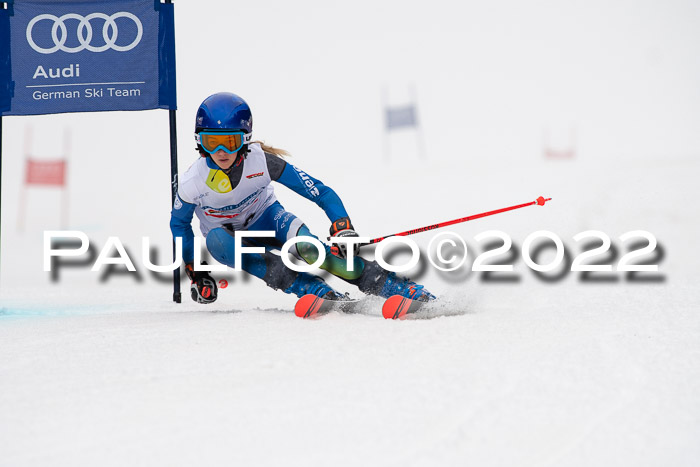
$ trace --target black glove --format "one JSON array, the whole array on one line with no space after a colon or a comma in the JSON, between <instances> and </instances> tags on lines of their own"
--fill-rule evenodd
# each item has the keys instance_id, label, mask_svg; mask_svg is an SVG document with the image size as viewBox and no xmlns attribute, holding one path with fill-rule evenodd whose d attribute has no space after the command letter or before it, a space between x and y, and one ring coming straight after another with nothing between
<instances>
[{"instance_id":1,"label":"black glove","mask_svg":"<svg viewBox=\"0 0 700 467\"><path fill-rule=\"evenodd\" d=\"M332 223L330 230L331 237L360 237L354 229L348 217L343 217ZM343 259L347 257L347 244L343 243L335 243L331 248L331 253ZM360 244L353 244L353 255L356 256L359 254Z\"/></svg>"},{"instance_id":2,"label":"black glove","mask_svg":"<svg viewBox=\"0 0 700 467\"><path fill-rule=\"evenodd\" d=\"M207 304L216 301L218 289L216 283L207 271L194 271L192 262L185 265L185 269L186 273L191 280L191 284L190 288L191 292L191 296L194 301ZM201 264L205 265L206 261Z\"/></svg>"}]
</instances>

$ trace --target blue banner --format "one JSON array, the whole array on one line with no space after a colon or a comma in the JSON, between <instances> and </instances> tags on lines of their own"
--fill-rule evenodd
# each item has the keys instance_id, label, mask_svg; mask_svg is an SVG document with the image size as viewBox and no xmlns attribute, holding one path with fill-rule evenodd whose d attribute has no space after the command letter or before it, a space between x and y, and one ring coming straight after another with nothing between
<instances>
[{"instance_id":1,"label":"blue banner","mask_svg":"<svg viewBox=\"0 0 700 467\"><path fill-rule=\"evenodd\" d=\"M74 1L38 0L26 1L16 0L8 3L10 9L0 10L0 115L29 115L74 112L162 109L176 109L175 71L174 21L172 4L161 4L159 0L139 0L125 1L90 0Z\"/></svg>"},{"instance_id":2,"label":"blue banner","mask_svg":"<svg viewBox=\"0 0 700 467\"><path fill-rule=\"evenodd\" d=\"M417 126L417 121L415 109L413 105L403 107L391 108L386 108L386 127L388 130L405 127L410 127Z\"/></svg>"}]
</instances>

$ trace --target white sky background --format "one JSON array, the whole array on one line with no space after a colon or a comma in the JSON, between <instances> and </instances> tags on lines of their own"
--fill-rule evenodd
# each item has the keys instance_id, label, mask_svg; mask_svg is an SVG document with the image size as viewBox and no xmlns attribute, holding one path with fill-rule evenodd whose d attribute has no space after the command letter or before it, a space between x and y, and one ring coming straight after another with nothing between
<instances>
[{"instance_id":1,"label":"white sky background","mask_svg":"<svg viewBox=\"0 0 700 467\"><path fill-rule=\"evenodd\" d=\"M244 97L254 109L254 137L293 151L295 163L337 189L355 219L370 211L363 177L371 173L397 178L382 159L383 129L382 88L388 86L390 102L404 104L411 86L415 87L430 167L437 171L428 178L437 185L455 160L471 171L465 177L464 196L478 198L480 194L469 187L470 177L493 178L490 203L478 202L437 213L417 203L416 223L421 225L473 213L473 209L487 209L522 202L523 187L497 183L500 171L542 163L542 132L545 127L566 144L570 127L576 129L578 162L599 164L602 171L620 170L619 179L628 177L624 164L694 159L700 154L700 80L699 45L700 4L691 1L483 2L356 2L341 4L319 1L281 2L175 1L178 83L178 138L180 171L184 171L196 157L192 135L195 110L205 97L217 91L233 91ZM16 233L22 178L25 127L32 125L35 137L31 147L38 158L60 155L64 128L70 128L72 139L70 159L70 228L81 229L104 244L107 235L117 235L137 250L143 234L169 242L169 158L167 112L161 111L56 115L36 117L8 117L3 120L2 274L17 266L17 250L10 245ZM27 227L35 255L41 245L41 232L59 228L57 191L33 188L28 194ZM416 154L410 130L404 142L396 140L391 169L426 171ZM301 212L291 203L287 206L305 218L325 223L322 213L307 204ZM430 193L406 186L406 193L433 204ZM560 167L556 178L576 178L574 165ZM532 196L546 193L547 184L539 184ZM396 188L376 195L391 198ZM681 191L689 188L685 181L674 186ZM523 172L525 178L536 176L533 169ZM605 229L594 222L581 227ZM370 227L368 235L386 234ZM391 229L411 228L403 222ZM623 165L612 169L611 160Z\"/></svg>"},{"instance_id":2,"label":"white sky background","mask_svg":"<svg viewBox=\"0 0 700 467\"><path fill-rule=\"evenodd\" d=\"M381 143L381 85L389 85L399 101L409 83L415 83L430 156L438 158L457 144L465 157L523 158L540 157L542 125L576 124L584 151L600 157L685 155L700 150L700 102L698 53L700 8L695 2L438 2L356 2L341 5L330 2L202 2L177 4L180 102L186 129L193 111L207 92L229 88L246 97L254 106L257 134L308 152L332 145L345 157L357 156L358 145L346 143L349 131L360 131L370 145ZM184 19L209 28L188 27ZM221 67L224 50L231 65ZM215 74L204 72L214 63ZM310 135L317 143L307 144Z\"/></svg>"}]
</instances>

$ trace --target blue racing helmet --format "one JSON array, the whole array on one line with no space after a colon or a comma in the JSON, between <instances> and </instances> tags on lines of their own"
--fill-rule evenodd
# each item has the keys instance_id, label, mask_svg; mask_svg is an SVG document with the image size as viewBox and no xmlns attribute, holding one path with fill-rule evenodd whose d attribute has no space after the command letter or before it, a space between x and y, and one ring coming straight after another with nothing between
<instances>
[{"instance_id":1,"label":"blue racing helmet","mask_svg":"<svg viewBox=\"0 0 700 467\"><path fill-rule=\"evenodd\" d=\"M202 102L197 111L195 125L195 138L198 143L198 148L202 153L202 150L199 139L199 133L204 130L223 131L230 131L243 132L246 136L246 140L250 141L252 134L252 114L249 106L243 99L235 94L227 92L219 92L208 97Z\"/></svg>"}]
</instances>

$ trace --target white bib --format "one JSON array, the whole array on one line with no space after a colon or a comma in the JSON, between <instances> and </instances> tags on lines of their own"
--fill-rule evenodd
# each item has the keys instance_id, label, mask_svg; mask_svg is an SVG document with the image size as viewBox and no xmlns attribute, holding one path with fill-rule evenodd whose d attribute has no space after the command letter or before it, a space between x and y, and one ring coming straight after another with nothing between
<instances>
[{"instance_id":1,"label":"white bib","mask_svg":"<svg viewBox=\"0 0 700 467\"><path fill-rule=\"evenodd\" d=\"M266 157L259 144L250 144L248 154L243 163L243 173L237 186L233 190L228 177L223 171L209 168L206 158L200 158L185 172L180 180L178 194L183 201L196 205L195 212L199 219L201 232L205 237L210 230L230 223L235 230L244 230L258 219L264 210L276 201L267 166Z\"/></svg>"}]
</instances>

